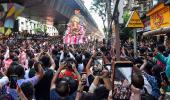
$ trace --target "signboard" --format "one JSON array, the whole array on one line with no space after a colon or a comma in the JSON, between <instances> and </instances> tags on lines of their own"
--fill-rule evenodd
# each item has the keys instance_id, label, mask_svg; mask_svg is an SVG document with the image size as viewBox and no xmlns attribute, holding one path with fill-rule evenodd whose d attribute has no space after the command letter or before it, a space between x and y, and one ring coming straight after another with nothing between
<instances>
[{"instance_id":1,"label":"signboard","mask_svg":"<svg viewBox=\"0 0 170 100\"><path fill-rule=\"evenodd\" d=\"M156 12L151 15L150 16L150 22L151 30L155 30L161 28L170 26L170 19L169 21L170 15L170 7L169 6L165 6L164 8Z\"/></svg>"},{"instance_id":2,"label":"signboard","mask_svg":"<svg viewBox=\"0 0 170 100\"><path fill-rule=\"evenodd\" d=\"M144 28L144 25L139 16L138 12L137 11L133 11L126 25L126 27L133 28Z\"/></svg>"}]
</instances>

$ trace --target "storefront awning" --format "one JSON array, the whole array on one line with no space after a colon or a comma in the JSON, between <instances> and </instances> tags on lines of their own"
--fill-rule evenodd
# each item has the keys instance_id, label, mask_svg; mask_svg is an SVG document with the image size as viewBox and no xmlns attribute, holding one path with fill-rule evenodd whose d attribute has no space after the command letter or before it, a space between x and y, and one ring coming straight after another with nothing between
<instances>
[{"instance_id":1,"label":"storefront awning","mask_svg":"<svg viewBox=\"0 0 170 100\"><path fill-rule=\"evenodd\" d=\"M145 32L144 31L143 36L154 35L165 34L170 33L170 27L163 27L165 28L161 28L156 30Z\"/></svg>"}]
</instances>

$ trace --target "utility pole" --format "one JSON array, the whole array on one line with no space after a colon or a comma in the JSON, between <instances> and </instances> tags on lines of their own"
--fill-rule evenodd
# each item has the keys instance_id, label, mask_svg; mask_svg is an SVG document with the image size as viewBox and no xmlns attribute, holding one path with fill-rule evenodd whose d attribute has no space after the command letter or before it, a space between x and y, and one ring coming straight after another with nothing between
<instances>
[{"instance_id":1,"label":"utility pole","mask_svg":"<svg viewBox=\"0 0 170 100\"><path fill-rule=\"evenodd\" d=\"M136 29L133 29L133 33L134 43L134 56L137 57L137 36Z\"/></svg>"}]
</instances>

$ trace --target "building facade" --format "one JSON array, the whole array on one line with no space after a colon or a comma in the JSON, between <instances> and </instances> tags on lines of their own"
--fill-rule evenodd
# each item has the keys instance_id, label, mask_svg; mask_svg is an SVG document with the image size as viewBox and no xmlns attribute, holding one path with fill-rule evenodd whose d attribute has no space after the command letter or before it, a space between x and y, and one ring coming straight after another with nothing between
<instances>
[{"instance_id":1,"label":"building facade","mask_svg":"<svg viewBox=\"0 0 170 100\"><path fill-rule=\"evenodd\" d=\"M54 36L58 35L58 30L52 25L48 25L41 22L40 22L30 19L22 17L19 17L17 18L18 22L18 26L19 32L27 31L29 34L34 34L42 32L42 33L46 33L50 36Z\"/></svg>"}]
</instances>

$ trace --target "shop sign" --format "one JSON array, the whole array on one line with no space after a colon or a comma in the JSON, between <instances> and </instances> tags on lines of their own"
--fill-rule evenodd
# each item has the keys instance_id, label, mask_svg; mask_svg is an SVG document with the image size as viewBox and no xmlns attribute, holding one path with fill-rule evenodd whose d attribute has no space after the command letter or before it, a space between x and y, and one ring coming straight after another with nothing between
<instances>
[{"instance_id":1,"label":"shop sign","mask_svg":"<svg viewBox=\"0 0 170 100\"><path fill-rule=\"evenodd\" d=\"M168 6L163 6L160 10L159 4L156 8L155 7L153 11L155 12L150 11L152 12L148 12L151 13L147 15L150 16L150 22L151 30L155 30L161 28L170 26L170 19L169 21L170 17L170 7Z\"/></svg>"}]
</instances>

